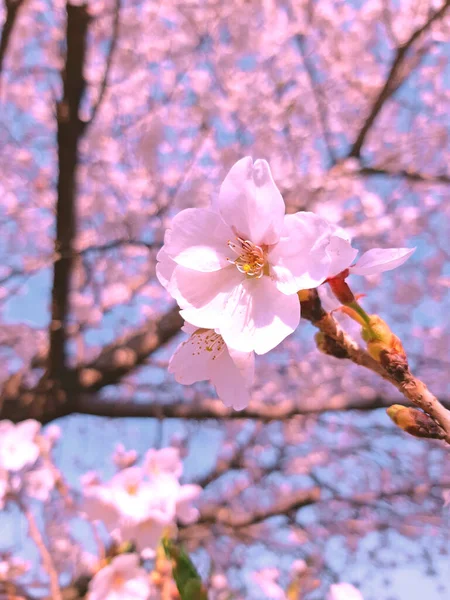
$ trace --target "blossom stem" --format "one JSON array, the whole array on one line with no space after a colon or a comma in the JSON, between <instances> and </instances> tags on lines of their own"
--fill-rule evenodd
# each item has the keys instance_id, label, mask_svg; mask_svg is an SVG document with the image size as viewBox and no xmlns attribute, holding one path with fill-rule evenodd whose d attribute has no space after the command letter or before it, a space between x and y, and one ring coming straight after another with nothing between
<instances>
[{"instance_id":1,"label":"blossom stem","mask_svg":"<svg viewBox=\"0 0 450 600\"><path fill-rule=\"evenodd\" d=\"M63 600L59 582L58 574L51 555L46 546L34 516L31 510L25 506L23 502L19 500L18 503L20 508L28 522L28 526L29 534L35 543L41 555L43 565L49 576L50 582L50 590L52 600Z\"/></svg>"}]
</instances>

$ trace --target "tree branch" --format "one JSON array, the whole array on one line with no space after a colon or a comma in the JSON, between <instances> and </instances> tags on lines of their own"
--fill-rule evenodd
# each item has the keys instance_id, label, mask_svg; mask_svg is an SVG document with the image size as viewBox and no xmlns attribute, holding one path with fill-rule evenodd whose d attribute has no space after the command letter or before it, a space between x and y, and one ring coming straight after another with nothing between
<instances>
[{"instance_id":1,"label":"tree branch","mask_svg":"<svg viewBox=\"0 0 450 600\"><path fill-rule=\"evenodd\" d=\"M348 155L350 157L359 158L367 135L377 118L384 104L399 87L398 77L409 50L419 37L428 30L434 22L442 17L450 6L450 0L446 0L439 10L435 11L422 27L416 30L404 44L398 47L393 61L384 85L380 91ZM401 78L403 83L407 76Z\"/></svg>"},{"instance_id":2,"label":"tree branch","mask_svg":"<svg viewBox=\"0 0 450 600\"><path fill-rule=\"evenodd\" d=\"M6 55L14 26L20 9L25 4L25 0L4 0L6 12L6 17L0 36L0 76L3 71L4 60Z\"/></svg>"},{"instance_id":3,"label":"tree branch","mask_svg":"<svg viewBox=\"0 0 450 600\"><path fill-rule=\"evenodd\" d=\"M394 170L381 167L363 167L355 174L366 176L385 176L397 178L404 178L416 182L421 182L431 184L450 184L450 175L430 175L406 169Z\"/></svg>"},{"instance_id":4,"label":"tree branch","mask_svg":"<svg viewBox=\"0 0 450 600\"><path fill-rule=\"evenodd\" d=\"M59 168L57 188L55 254L57 258L54 264L52 296L51 321L49 334L50 342L48 373L50 378L61 381L66 367L66 322L68 318L70 285L73 262L72 249L76 231L76 174L78 159L78 143L84 131L84 124L79 117L79 108L85 89L85 81L83 77L83 70L86 52L88 25L90 19L86 5L75 6L67 3L67 49L65 66L62 73L63 87L63 98L57 105L57 135Z\"/></svg>"},{"instance_id":5,"label":"tree branch","mask_svg":"<svg viewBox=\"0 0 450 600\"><path fill-rule=\"evenodd\" d=\"M60 417L78 411L77 404L83 394L96 392L105 386L115 384L141 364L152 354L179 332L183 322L179 314L179 309L175 306L156 321L150 321L132 334L117 340L112 344L104 348L97 358L91 362L65 371L64 376L64 391L54 388L51 382L44 379L35 387L29 388L25 382L28 371L19 372L10 377L4 386L0 398L0 419L9 419L16 423L29 418L35 418L43 424Z\"/></svg>"}]
</instances>

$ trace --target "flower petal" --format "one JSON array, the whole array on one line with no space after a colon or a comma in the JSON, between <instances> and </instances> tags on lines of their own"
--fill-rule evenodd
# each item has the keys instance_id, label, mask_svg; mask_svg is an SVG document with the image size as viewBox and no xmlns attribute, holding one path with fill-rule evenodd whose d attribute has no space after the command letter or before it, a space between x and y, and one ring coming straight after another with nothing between
<instances>
[{"instance_id":1,"label":"flower petal","mask_svg":"<svg viewBox=\"0 0 450 600\"><path fill-rule=\"evenodd\" d=\"M298 290L316 287L326 279L329 271L330 258L327 252L331 231L328 222L311 212L299 212L292 215L285 215L283 233L279 242L269 254L270 270L276 281L277 288L284 294L295 294Z\"/></svg>"},{"instance_id":2,"label":"flower petal","mask_svg":"<svg viewBox=\"0 0 450 600\"><path fill-rule=\"evenodd\" d=\"M229 299L224 311L223 324L220 329L222 335L228 347L244 352L249 352L253 350L258 354L263 354L271 350L296 329L299 323L300 315L300 304L296 294L288 296L280 292L271 278L265 276L257 280L244 280Z\"/></svg>"},{"instance_id":3,"label":"flower petal","mask_svg":"<svg viewBox=\"0 0 450 600\"><path fill-rule=\"evenodd\" d=\"M178 346L169 362L168 371L173 374L177 382L185 385L189 385L195 382L211 379L211 364L222 354L226 352L223 341L216 339L220 336L210 329L203 330L190 336L189 339ZM213 340L217 342L212 345ZM207 349L212 347L212 351Z\"/></svg>"},{"instance_id":4,"label":"flower petal","mask_svg":"<svg viewBox=\"0 0 450 600\"><path fill-rule=\"evenodd\" d=\"M169 256L165 250L163 246L159 251L157 255L156 275L159 281L164 288L170 293L170 283L174 270L177 265Z\"/></svg>"},{"instance_id":5,"label":"flower petal","mask_svg":"<svg viewBox=\"0 0 450 600\"><path fill-rule=\"evenodd\" d=\"M359 250L353 248L350 241L339 235L333 235L326 250L328 255L330 258L330 263L328 277L334 277L349 267L353 262Z\"/></svg>"},{"instance_id":6,"label":"flower petal","mask_svg":"<svg viewBox=\"0 0 450 600\"><path fill-rule=\"evenodd\" d=\"M164 245L165 252L178 264L194 270L205 272L217 271L229 265L227 258L230 252L227 243L233 237L233 232L225 224L217 213L210 210L195 208L190 208L182 211L173 219L171 227L172 231Z\"/></svg>"},{"instance_id":7,"label":"flower petal","mask_svg":"<svg viewBox=\"0 0 450 600\"><path fill-rule=\"evenodd\" d=\"M273 245L279 240L282 231L285 206L283 199L272 177L269 165L265 160L257 159L253 165L252 157L246 157L236 162L223 181L217 202L217 207L224 221L232 228L236 235L249 240L258 245Z\"/></svg>"},{"instance_id":8,"label":"flower petal","mask_svg":"<svg viewBox=\"0 0 450 600\"><path fill-rule=\"evenodd\" d=\"M247 406L250 400L249 383L245 378L242 371L238 369L235 363L230 356L229 352L225 351L220 355L216 361L211 363L210 371L211 381L215 387L218 396L226 406L230 407L236 410L241 410Z\"/></svg>"},{"instance_id":9,"label":"flower petal","mask_svg":"<svg viewBox=\"0 0 450 600\"><path fill-rule=\"evenodd\" d=\"M364 276L376 274L393 269L403 264L414 252L416 248L387 248L389 249L374 248L364 253L354 266L349 269L351 274L364 275Z\"/></svg>"},{"instance_id":10,"label":"flower petal","mask_svg":"<svg viewBox=\"0 0 450 600\"><path fill-rule=\"evenodd\" d=\"M177 266L173 276L174 284L177 288L178 294L177 300L183 310L179 313L186 321L198 327L212 329L221 327L226 307L235 290L245 276L232 265L227 268L216 272L204 273Z\"/></svg>"}]
</instances>

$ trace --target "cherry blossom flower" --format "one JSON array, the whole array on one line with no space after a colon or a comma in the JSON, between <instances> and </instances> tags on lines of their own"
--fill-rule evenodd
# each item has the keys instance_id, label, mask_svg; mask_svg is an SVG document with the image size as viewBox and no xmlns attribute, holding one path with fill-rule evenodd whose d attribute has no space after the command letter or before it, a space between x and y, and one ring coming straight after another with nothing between
<instances>
[{"instance_id":1,"label":"cherry blossom flower","mask_svg":"<svg viewBox=\"0 0 450 600\"><path fill-rule=\"evenodd\" d=\"M187 341L181 343L175 351L169 363L168 371L174 375L177 382L187 385L204 380L210 380L215 387L217 394L224 404L237 410L241 410L248 405L250 398L250 389L253 383L254 375L254 353L235 350L227 346L222 336L214 330L208 329L199 329L186 323L182 330L191 334Z\"/></svg>"},{"instance_id":2,"label":"cherry blossom flower","mask_svg":"<svg viewBox=\"0 0 450 600\"><path fill-rule=\"evenodd\" d=\"M274 568L266 568L259 571L252 573L252 578L257 585L263 590L265 596L272 599L283 600L287 597L284 591L276 582L280 574L278 569Z\"/></svg>"},{"instance_id":3,"label":"cherry blossom flower","mask_svg":"<svg viewBox=\"0 0 450 600\"><path fill-rule=\"evenodd\" d=\"M150 600L153 591L149 576L146 572L139 564L139 556L136 554L122 554L114 557L110 563L97 572L90 582L87 596L88 600Z\"/></svg>"},{"instance_id":4,"label":"cherry blossom flower","mask_svg":"<svg viewBox=\"0 0 450 600\"><path fill-rule=\"evenodd\" d=\"M25 491L28 496L44 502L49 500L51 492L54 488L56 480L54 471L49 466L45 466L26 473L24 477Z\"/></svg>"},{"instance_id":5,"label":"cherry blossom flower","mask_svg":"<svg viewBox=\"0 0 450 600\"><path fill-rule=\"evenodd\" d=\"M8 490L8 472L5 470L0 468L0 509L1 511L5 507L5 503L6 497Z\"/></svg>"},{"instance_id":6,"label":"cherry blossom flower","mask_svg":"<svg viewBox=\"0 0 450 600\"><path fill-rule=\"evenodd\" d=\"M326 600L364 600L362 595L352 584L346 583L332 584L327 595Z\"/></svg>"},{"instance_id":7,"label":"cherry blossom flower","mask_svg":"<svg viewBox=\"0 0 450 600\"><path fill-rule=\"evenodd\" d=\"M330 245L332 228L325 220L307 211L285 216L284 201L274 182L267 162L246 157L240 160L233 166L223 182L217 199L211 209L192 208L181 211L174 219L158 259L162 263L156 271L160 281L178 302L185 320L200 328L219 330L227 346L243 352L267 353L297 328L300 317L300 309L296 291L316 287L326 279L332 261L339 258L339 240ZM173 268L167 258L172 259L177 265Z\"/></svg>"},{"instance_id":8,"label":"cherry blossom flower","mask_svg":"<svg viewBox=\"0 0 450 600\"><path fill-rule=\"evenodd\" d=\"M29 419L15 425L11 421L5 420L0 422L0 467L10 471L18 471L25 467L35 463L40 453L40 448L36 442L36 438L40 430L41 426L37 421Z\"/></svg>"},{"instance_id":9,"label":"cherry blossom flower","mask_svg":"<svg viewBox=\"0 0 450 600\"><path fill-rule=\"evenodd\" d=\"M199 485L181 485L178 480L182 470L179 461L179 451L168 448L160 451L150 451L146 456L143 468L135 466L121 470L107 484L102 484L93 472L86 474L82 479L84 499L83 510L90 519L102 521L111 533L117 533L122 540L132 540L139 551L145 551L148 557L153 554L164 532L173 530L177 519L186 524L191 523L198 518L198 511L191 503L200 495L201 489ZM159 469L155 470L155 465L159 465Z\"/></svg>"},{"instance_id":10,"label":"cherry blossom flower","mask_svg":"<svg viewBox=\"0 0 450 600\"><path fill-rule=\"evenodd\" d=\"M169 447L158 450L154 449L149 449L146 454L144 460L143 469L147 476L153 479L156 479L162 475L171 475L177 479L182 476L183 468L182 462L180 459L180 453L178 448Z\"/></svg>"}]
</instances>

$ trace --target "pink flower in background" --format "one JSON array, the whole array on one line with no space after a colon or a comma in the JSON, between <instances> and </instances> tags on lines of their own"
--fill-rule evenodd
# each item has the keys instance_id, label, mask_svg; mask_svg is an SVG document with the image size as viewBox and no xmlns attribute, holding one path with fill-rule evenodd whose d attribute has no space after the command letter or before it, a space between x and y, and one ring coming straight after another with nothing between
<instances>
[{"instance_id":1,"label":"pink flower in background","mask_svg":"<svg viewBox=\"0 0 450 600\"><path fill-rule=\"evenodd\" d=\"M181 313L187 322L201 328L219 330L226 345L242 352L267 353L297 328L300 317L300 309L296 292L301 289L315 287L325 280L335 249L329 248L331 228L325 220L307 211L285 216L284 201L274 182L267 162L246 157L235 164L226 177L212 209L186 209L175 217L158 258L160 262L157 272L160 281L177 301L182 309Z\"/></svg>"},{"instance_id":2,"label":"pink flower in background","mask_svg":"<svg viewBox=\"0 0 450 600\"><path fill-rule=\"evenodd\" d=\"M150 450L146 455L143 468L135 466L121 470L108 483L102 484L93 472L89 473L82 477L84 501L83 510L90 519L102 521L111 533L116 532L123 541L133 541L139 551L145 551L148 557L153 555L164 532L173 530L177 519L186 524L194 522L198 517L198 510L192 505L203 489L197 485L181 485L178 480L182 472L178 449L166 448L161 450Z\"/></svg>"},{"instance_id":3,"label":"pink flower in background","mask_svg":"<svg viewBox=\"0 0 450 600\"><path fill-rule=\"evenodd\" d=\"M54 488L56 481L55 472L47 466L45 466L38 469L33 470L25 474L24 479L25 487L25 491L28 496L44 502L48 501L51 493Z\"/></svg>"},{"instance_id":4,"label":"pink flower in background","mask_svg":"<svg viewBox=\"0 0 450 600\"><path fill-rule=\"evenodd\" d=\"M112 458L114 463L118 469L124 469L133 466L137 459L138 455L136 451L132 450L126 451L123 444L120 443L116 445L115 451Z\"/></svg>"},{"instance_id":5,"label":"pink flower in background","mask_svg":"<svg viewBox=\"0 0 450 600\"><path fill-rule=\"evenodd\" d=\"M285 592L276 582L280 574L278 569L274 568L266 568L259 571L252 573L251 576L253 580L261 589L266 597L277 600L285 600L286 596Z\"/></svg>"},{"instance_id":6,"label":"pink flower in background","mask_svg":"<svg viewBox=\"0 0 450 600\"><path fill-rule=\"evenodd\" d=\"M140 567L138 554L122 554L114 557L110 563L97 572L90 582L87 596L88 600L149 600L152 596L152 587L149 576L144 569Z\"/></svg>"},{"instance_id":7,"label":"pink flower in background","mask_svg":"<svg viewBox=\"0 0 450 600\"><path fill-rule=\"evenodd\" d=\"M191 334L188 340L181 343L175 351L169 363L168 372L173 373L177 382L188 385L198 381L209 380L215 387L217 394L224 404L237 410L241 410L248 405L250 398L250 389L253 383L254 375L254 353L235 350L227 346L222 336L213 330L209 329L199 329L186 323L182 330Z\"/></svg>"},{"instance_id":8,"label":"pink flower in background","mask_svg":"<svg viewBox=\"0 0 450 600\"><path fill-rule=\"evenodd\" d=\"M364 600L362 595L352 584L346 583L332 584L326 597L326 600Z\"/></svg>"},{"instance_id":9,"label":"pink flower in background","mask_svg":"<svg viewBox=\"0 0 450 600\"><path fill-rule=\"evenodd\" d=\"M149 449L146 454L144 459L143 470L148 477L154 480L161 476L170 475L178 479L182 475L183 469L182 461L180 459L180 453L178 448L168 447L159 450L153 449Z\"/></svg>"},{"instance_id":10,"label":"pink flower in background","mask_svg":"<svg viewBox=\"0 0 450 600\"><path fill-rule=\"evenodd\" d=\"M5 470L0 468L0 511L1 509L2 511L5 506L5 501L9 486L8 481L8 472Z\"/></svg>"},{"instance_id":11,"label":"pink flower in background","mask_svg":"<svg viewBox=\"0 0 450 600\"><path fill-rule=\"evenodd\" d=\"M16 425L10 421L6 420L0 422L0 467L10 471L18 471L25 467L35 463L40 453L40 449L36 441L37 436L41 428L41 424L31 418Z\"/></svg>"}]
</instances>

